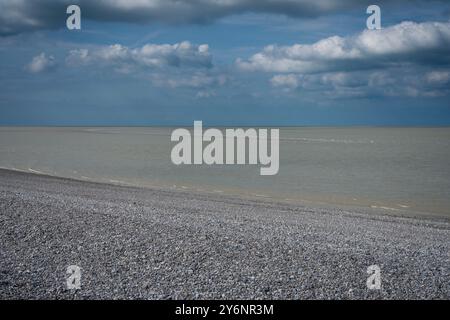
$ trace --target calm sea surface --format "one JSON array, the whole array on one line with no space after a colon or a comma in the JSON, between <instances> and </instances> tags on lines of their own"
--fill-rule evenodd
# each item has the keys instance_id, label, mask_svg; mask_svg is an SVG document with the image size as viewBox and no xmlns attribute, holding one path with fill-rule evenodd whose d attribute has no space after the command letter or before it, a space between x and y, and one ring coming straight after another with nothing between
<instances>
[{"instance_id":1,"label":"calm sea surface","mask_svg":"<svg viewBox=\"0 0 450 320\"><path fill-rule=\"evenodd\" d=\"M334 205L353 205L379 208L392 211L423 212L450 217L450 128L281 128L280 133L280 170L277 176L259 176L259 165L189 166L174 166L169 158L173 144L170 140L171 128L21 128L1 127L0 132L0 166L4 168L103 182L147 186L154 186L217 193L247 195L252 197L273 198L285 201L316 202Z\"/></svg>"}]
</instances>

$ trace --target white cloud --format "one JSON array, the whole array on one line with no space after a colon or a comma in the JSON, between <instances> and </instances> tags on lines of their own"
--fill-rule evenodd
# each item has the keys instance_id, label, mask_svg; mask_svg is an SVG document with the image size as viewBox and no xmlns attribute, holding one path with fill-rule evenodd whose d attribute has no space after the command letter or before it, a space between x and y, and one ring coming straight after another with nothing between
<instances>
[{"instance_id":1,"label":"white cloud","mask_svg":"<svg viewBox=\"0 0 450 320\"><path fill-rule=\"evenodd\" d=\"M299 86L299 78L297 75L291 74L287 74L289 75L276 75L271 78L271 84L275 87L283 87L295 89Z\"/></svg>"},{"instance_id":2,"label":"white cloud","mask_svg":"<svg viewBox=\"0 0 450 320\"><path fill-rule=\"evenodd\" d=\"M297 44L290 46L267 46L260 52L245 60L239 58L236 62L237 67L244 71L275 73L270 79L271 86L289 93L296 89L302 92L318 93L335 98L345 97L386 96L436 97L450 94L448 84L450 80L450 23L429 22L425 23L404 22L381 30L366 30L354 36L344 37L335 36L320 40L312 44Z\"/></svg>"},{"instance_id":3,"label":"white cloud","mask_svg":"<svg viewBox=\"0 0 450 320\"><path fill-rule=\"evenodd\" d=\"M273 76L269 81L274 88L278 88L285 92L290 93L295 90L304 93L320 94L322 98L355 98L372 96L421 97L436 97L450 95L450 89L448 84L450 72L444 70L428 72L418 72L417 68L406 69L396 68L394 69L369 71L365 70L346 72L333 72L309 74L280 74Z\"/></svg>"},{"instance_id":4,"label":"white cloud","mask_svg":"<svg viewBox=\"0 0 450 320\"><path fill-rule=\"evenodd\" d=\"M184 42L172 44L147 44L138 48L131 48L118 44L90 49L79 49L71 51L66 59L66 63L71 66L84 65L95 63L114 66L120 69L124 69L124 64L127 70L132 66L137 66L153 68L159 68L168 66L175 67L208 68L212 67L212 57L209 51L209 46L205 44L199 45L195 45L185 40Z\"/></svg>"},{"instance_id":5,"label":"white cloud","mask_svg":"<svg viewBox=\"0 0 450 320\"><path fill-rule=\"evenodd\" d=\"M140 47L132 48L118 44L107 46L94 47L71 50L66 58L66 65L73 67L81 67L86 66L100 68L107 68L124 75L134 75L147 79L153 86L172 89L185 88L197 91L197 98L206 98L216 95L215 88L224 86L228 80L228 76L219 69L213 67L211 55L207 44L195 45L187 41L178 43L172 44L146 44Z\"/></svg>"},{"instance_id":6,"label":"white cloud","mask_svg":"<svg viewBox=\"0 0 450 320\"><path fill-rule=\"evenodd\" d=\"M426 75L426 79L429 83L436 84L446 84L449 82L450 78L450 71L434 71L430 72Z\"/></svg>"},{"instance_id":7,"label":"white cloud","mask_svg":"<svg viewBox=\"0 0 450 320\"><path fill-rule=\"evenodd\" d=\"M32 60L27 66L27 70L32 73L39 73L54 68L56 65L55 58L51 55L47 56L44 52L32 58Z\"/></svg>"},{"instance_id":8,"label":"white cloud","mask_svg":"<svg viewBox=\"0 0 450 320\"><path fill-rule=\"evenodd\" d=\"M245 60L239 59L235 62L241 70L286 73L308 73L353 70L372 68L379 68L385 65L401 64L422 61L424 57L438 54L445 59L447 64L450 51L450 23L430 22L424 23L404 22L397 25L380 30L366 30L356 36L348 37L335 36L324 39L312 44L298 44L280 47L273 45L268 46L262 51ZM432 59L427 59L429 63L438 63Z\"/></svg>"}]
</instances>

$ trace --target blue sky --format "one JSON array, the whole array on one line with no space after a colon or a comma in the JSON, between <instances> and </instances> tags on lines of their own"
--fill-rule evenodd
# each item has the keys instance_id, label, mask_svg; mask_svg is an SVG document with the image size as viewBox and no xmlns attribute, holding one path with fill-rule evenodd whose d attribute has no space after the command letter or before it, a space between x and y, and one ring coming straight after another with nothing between
<instances>
[{"instance_id":1,"label":"blue sky","mask_svg":"<svg viewBox=\"0 0 450 320\"><path fill-rule=\"evenodd\" d=\"M382 15L382 30L366 30L368 1L294 0L237 0L215 1L200 0L182 1L134 0L94 1L36 0L31 3L23 0L0 0L0 125L192 125L193 120L203 120L206 125L450 125L450 4L445 1L378 1ZM66 7L73 3L79 4L82 12L82 30L71 31L65 28Z\"/></svg>"}]
</instances>

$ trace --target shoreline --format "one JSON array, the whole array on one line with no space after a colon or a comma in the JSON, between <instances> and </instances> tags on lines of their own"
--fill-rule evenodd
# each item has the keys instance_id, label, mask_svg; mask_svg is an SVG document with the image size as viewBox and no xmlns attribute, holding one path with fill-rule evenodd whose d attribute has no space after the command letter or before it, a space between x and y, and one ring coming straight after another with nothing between
<instances>
[{"instance_id":1,"label":"shoreline","mask_svg":"<svg viewBox=\"0 0 450 320\"><path fill-rule=\"evenodd\" d=\"M216 195L225 198L264 202L271 203L286 204L296 206L303 206L329 210L338 209L348 211L357 211L377 215L384 215L396 217L450 221L450 216L443 213L429 212L403 208L395 208L382 205L369 205L345 203L341 201L331 202L324 200L302 198L302 199L285 198L271 195L261 195L254 193L239 193L238 190L216 190L212 187L212 191L208 191L208 187L176 185L172 187L153 184L141 185L119 180L102 178L103 180L87 177L71 177L55 175L30 168L26 169L10 168L0 166L0 170L43 176L51 178L98 184L143 189L187 193L202 195Z\"/></svg>"},{"instance_id":2,"label":"shoreline","mask_svg":"<svg viewBox=\"0 0 450 320\"><path fill-rule=\"evenodd\" d=\"M363 211L319 208L266 201L259 201L219 195L123 186L10 171L0 169L0 237L2 245L0 252L0 297L4 299L448 299L450 295L449 278L450 222L443 219L406 217L368 213ZM82 271L81 290L71 291L65 287L66 269L70 265L79 265ZM375 264L382 268L382 290L367 290L367 267Z\"/></svg>"}]
</instances>

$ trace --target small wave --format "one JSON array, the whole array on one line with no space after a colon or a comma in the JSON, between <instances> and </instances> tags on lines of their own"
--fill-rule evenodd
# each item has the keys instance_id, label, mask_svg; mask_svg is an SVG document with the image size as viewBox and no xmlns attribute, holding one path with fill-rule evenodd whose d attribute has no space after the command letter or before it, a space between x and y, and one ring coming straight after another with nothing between
<instances>
[{"instance_id":1,"label":"small wave","mask_svg":"<svg viewBox=\"0 0 450 320\"><path fill-rule=\"evenodd\" d=\"M372 205L371 208L380 209L394 211L400 211L400 209L390 207L382 206L378 206Z\"/></svg>"},{"instance_id":2,"label":"small wave","mask_svg":"<svg viewBox=\"0 0 450 320\"><path fill-rule=\"evenodd\" d=\"M269 196L262 194L253 194L253 196L258 197L269 198Z\"/></svg>"},{"instance_id":3,"label":"small wave","mask_svg":"<svg viewBox=\"0 0 450 320\"><path fill-rule=\"evenodd\" d=\"M28 171L36 174L46 175L47 173L37 170L31 169L33 168L28 168Z\"/></svg>"},{"instance_id":4,"label":"small wave","mask_svg":"<svg viewBox=\"0 0 450 320\"><path fill-rule=\"evenodd\" d=\"M22 172L28 172L28 170L21 169L14 167L0 167L0 169L15 171Z\"/></svg>"},{"instance_id":5,"label":"small wave","mask_svg":"<svg viewBox=\"0 0 450 320\"><path fill-rule=\"evenodd\" d=\"M129 184L126 182L121 180L109 179L108 178L109 182L119 184Z\"/></svg>"}]
</instances>

